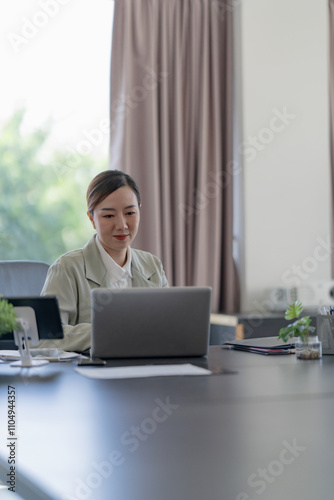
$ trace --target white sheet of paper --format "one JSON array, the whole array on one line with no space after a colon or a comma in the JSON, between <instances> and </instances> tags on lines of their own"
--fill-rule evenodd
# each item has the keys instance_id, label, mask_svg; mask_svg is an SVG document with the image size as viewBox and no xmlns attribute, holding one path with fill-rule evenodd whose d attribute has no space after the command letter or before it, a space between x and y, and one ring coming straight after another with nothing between
<instances>
[{"instance_id":1,"label":"white sheet of paper","mask_svg":"<svg viewBox=\"0 0 334 500\"><path fill-rule=\"evenodd\" d=\"M62 361L71 360L79 356L76 352L67 352L60 349L35 349L31 348L30 351L32 358L37 359L44 359L52 361ZM20 353L16 350L0 350L0 359L8 361L19 360L20 358Z\"/></svg>"},{"instance_id":2,"label":"white sheet of paper","mask_svg":"<svg viewBox=\"0 0 334 500\"><path fill-rule=\"evenodd\" d=\"M16 360L20 359L20 355L18 351L16 350L0 350L0 357L1 359Z\"/></svg>"},{"instance_id":3,"label":"white sheet of paper","mask_svg":"<svg viewBox=\"0 0 334 500\"><path fill-rule=\"evenodd\" d=\"M90 378L107 379L139 378L146 377L191 375L207 375L211 374L211 371L188 363L189 364L159 365L124 366L122 367L83 367L85 368L79 367L75 370L80 374Z\"/></svg>"}]
</instances>

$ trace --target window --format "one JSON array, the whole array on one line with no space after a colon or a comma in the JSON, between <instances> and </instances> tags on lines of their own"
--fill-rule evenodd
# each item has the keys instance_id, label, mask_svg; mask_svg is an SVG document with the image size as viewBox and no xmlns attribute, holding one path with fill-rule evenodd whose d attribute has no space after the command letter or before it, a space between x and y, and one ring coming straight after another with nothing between
<instances>
[{"instance_id":1,"label":"window","mask_svg":"<svg viewBox=\"0 0 334 500\"><path fill-rule=\"evenodd\" d=\"M41 260L51 263L62 253L83 246L93 232L86 214L85 194L89 182L93 176L108 167L109 121L109 81L113 4L112 0L16 0L0 4L2 43L0 47L0 54L3 67L0 90L0 260L13 259L26 259Z\"/></svg>"}]
</instances>

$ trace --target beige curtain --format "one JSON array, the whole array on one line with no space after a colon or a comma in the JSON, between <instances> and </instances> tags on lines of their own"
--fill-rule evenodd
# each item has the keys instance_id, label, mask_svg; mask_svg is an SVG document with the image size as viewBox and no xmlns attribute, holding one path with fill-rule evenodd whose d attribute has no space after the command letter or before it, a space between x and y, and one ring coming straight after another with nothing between
<instances>
[{"instance_id":1,"label":"beige curtain","mask_svg":"<svg viewBox=\"0 0 334 500\"><path fill-rule=\"evenodd\" d=\"M329 81L330 103L330 130L331 162L331 190L332 210L331 225L332 245L332 249L334 244L334 216L333 218L334 210L334 0L329 0L329 70ZM332 261L332 276L334 279L334 251L331 255Z\"/></svg>"},{"instance_id":2,"label":"beige curtain","mask_svg":"<svg viewBox=\"0 0 334 500\"><path fill-rule=\"evenodd\" d=\"M135 246L152 252L160 257L171 285L208 285L213 287L213 312L235 312L238 307L237 279L232 254L233 224L232 198L233 186L233 83L232 10L231 3L221 0L115 0L111 66L111 108L110 167L126 171L137 181L143 198L140 229Z\"/></svg>"}]
</instances>

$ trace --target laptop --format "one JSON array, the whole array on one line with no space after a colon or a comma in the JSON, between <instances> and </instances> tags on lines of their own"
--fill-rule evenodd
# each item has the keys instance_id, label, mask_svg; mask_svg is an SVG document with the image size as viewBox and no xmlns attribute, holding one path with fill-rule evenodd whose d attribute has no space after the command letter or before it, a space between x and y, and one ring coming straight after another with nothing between
<instances>
[{"instance_id":1,"label":"laptop","mask_svg":"<svg viewBox=\"0 0 334 500\"><path fill-rule=\"evenodd\" d=\"M194 357L205 356L208 351L210 326L211 298L212 287L190 287L153 288L95 289L91 290L92 308L92 323L91 356L105 359L116 358L172 357Z\"/></svg>"}]
</instances>

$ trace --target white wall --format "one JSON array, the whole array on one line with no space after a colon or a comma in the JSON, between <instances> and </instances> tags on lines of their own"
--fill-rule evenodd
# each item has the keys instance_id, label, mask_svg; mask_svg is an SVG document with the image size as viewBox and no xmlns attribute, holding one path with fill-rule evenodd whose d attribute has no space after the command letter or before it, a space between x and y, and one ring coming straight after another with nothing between
<instances>
[{"instance_id":1,"label":"white wall","mask_svg":"<svg viewBox=\"0 0 334 500\"><path fill-rule=\"evenodd\" d=\"M257 312L265 303L268 288L331 279L330 253L328 247L330 235L329 105L328 86L328 29L327 0L242 0L236 9L236 55L238 83L236 97L240 115L239 160L241 166L244 202L243 227L240 235L242 306L242 311Z\"/></svg>"}]
</instances>

